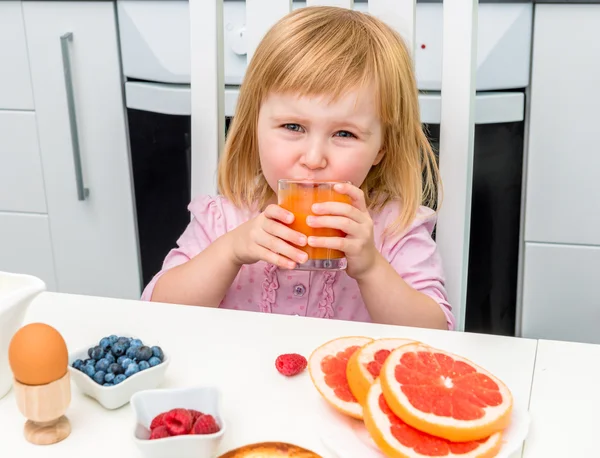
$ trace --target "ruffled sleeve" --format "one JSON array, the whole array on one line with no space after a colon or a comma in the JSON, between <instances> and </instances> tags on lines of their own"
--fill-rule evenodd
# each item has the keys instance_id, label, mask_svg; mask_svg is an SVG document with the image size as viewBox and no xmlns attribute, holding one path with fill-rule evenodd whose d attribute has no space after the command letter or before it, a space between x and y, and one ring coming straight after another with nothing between
<instances>
[{"instance_id":1,"label":"ruffled sleeve","mask_svg":"<svg viewBox=\"0 0 600 458\"><path fill-rule=\"evenodd\" d=\"M410 286L434 299L440 306L446 317L449 330L455 330L455 318L452 312L452 308L448 301L445 285L445 280L441 258L435 242L431 236L436 222L436 216L434 211L426 207L420 207L417 216L411 225L403 233L391 234L383 237L381 244L381 252L399 274ZM389 209L384 209L380 221L376 221L378 226L388 226L397 217L398 211L391 209L391 204Z\"/></svg>"},{"instance_id":2,"label":"ruffled sleeve","mask_svg":"<svg viewBox=\"0 0 600 458\"><path fill-rule=\"evenodd\" d=\"M189 224L177 241L177 247L170 250L164 261L161 269L146 286L140 299L150 301L157 281L165 272L174 267L183 264L197 255L228 230L223 203L221 197L201 196L192 200L188 207L192 217Z\"/></svg>"}]
</instances>

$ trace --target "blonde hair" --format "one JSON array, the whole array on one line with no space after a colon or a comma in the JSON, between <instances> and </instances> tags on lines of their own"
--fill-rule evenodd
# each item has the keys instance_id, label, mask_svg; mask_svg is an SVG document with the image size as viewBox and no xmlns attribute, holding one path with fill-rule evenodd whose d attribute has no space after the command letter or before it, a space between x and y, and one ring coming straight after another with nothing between
<instances>
[{"instance_id":1,"label":"blonde hair","mask_svg":"<svg viewBox=\"0 0 600 458\"><path fill-rule=\"evenodd\" d=\"M370 15L344 8L319 6L300 8L284 17L268 31L257 48L247 70L239 95L236 111L227 136L224 153L220 159L218 171L218 191L237 206L251 208L258 204L261 209L274 194L261 172L257 138L257 122L262 101L272 92L291 93L302 95L330 95L333 100L350 90L374 83L378 111L383 133L382 147L384 154L380 163L372 167L361 186L369 209L379 210L389 202L396 199L401 201L401 210L396 226L402 228L408 226L416 216L420 204L436 208L439 173L434 152L423 130L419 111L418 92L411 57L400 35L384 23Z\"/></svg>"}]
</instances>

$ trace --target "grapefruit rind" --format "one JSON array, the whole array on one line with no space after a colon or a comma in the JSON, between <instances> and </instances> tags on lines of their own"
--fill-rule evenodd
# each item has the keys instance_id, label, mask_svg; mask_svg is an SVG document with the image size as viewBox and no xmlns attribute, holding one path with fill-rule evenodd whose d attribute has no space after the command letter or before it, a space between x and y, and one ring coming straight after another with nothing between
<instances>
[{"instance_id":1,"label":"grapefruit rind","mask_svg":"<svg viewBox=\"0 0 600 458\"><path fill-rule=\"evenodd\" d=\"M486 370L467 359L452 353L419 343L404 345L393 351L388 357L380 373L381 386L386 401L392 411L407 424L423 432L455 442L464 442L483 439L497 432L501 432L509 426L511 418L513 401L512 394L505 384ZM461 420L450 417L445 417L421 411L413 406L408 398L403 392L400 384L395 377L395 369L404 354L423 351L443 354L472 367L478 372L484 374L497 384L502 398L502 403L496 406L489 406L484 408L485 413L482 418L473 420Z\"/></svg>"},{"instance_id":2,"label":"grapefruit rind","mask_svg":"<svg viewBox=\"0 0 600 458\"><path fill-rule=\"evenodd\" d=\"M398 338L380 338L369 343L363 346L360 350L355 352L350 359L347 366L347 377L349 386L352 393L361 405L364 405L368 391L375 378L367 368L367 364L374 360L375 354L381 350L389 350L390 352L403 345L416 342L414 340Z\"/></svg>"},{"instance_id":3,"label":"grapefruit rind","mask_svg":"<svg viewBox=\"0 0 600 458\"><path fill-rule=\"evenodd\" d=\"M414 449L403 444L392 434L392 424L387 415L383 412L379 406L379 398L383 392L379 378L370 387L364 407L364 424L372 439L386 457L391 458L427 458L433 456L421 454ZM443 455L439 454L434 455L444 458L491 458L497 455L502 446L502 432L496 432L490 436L476 448L465 453L456 454L451 451Z\"/></svg>"},{"instance_id":4,"label":"grapefruit rind","mask_svg":"<svg viewBox=\"0 0 600 458\"><path fill-rule=\"evenodd\" d=\"M312 381L315 387L322 397L332 406L340 412L356 419L363 420L363 410L361 405L357 402L348 402L341 399L336 395L334 389L329 386L325 380L325 374L322 369L321 363L325 357L335 355L353 346L361 347L374 340L370 337L358 336L349 336L334 339L325 343L313 351L308 360L308 370Z\"/></svg>"}]
</instances>

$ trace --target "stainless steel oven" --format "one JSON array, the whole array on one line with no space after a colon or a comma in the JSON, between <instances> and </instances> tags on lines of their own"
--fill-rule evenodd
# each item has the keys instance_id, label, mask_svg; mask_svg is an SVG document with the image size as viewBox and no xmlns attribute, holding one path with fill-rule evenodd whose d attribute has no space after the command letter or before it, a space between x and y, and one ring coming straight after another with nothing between
<instances>
[{"instance_id":1,"label":"stainless steel oven","mask_svg":"<svg viewBox=\"0 0 600 458\"><path fill-rule=\"evenodd\" d=\"M466 319L466 330L514 336L521 196L525 94L529 81L532 4L517 2L513 3L481 3L479 9L478 60L471 234ZM184 0L118 0L118 15L125 82L142 271L145 284L158 271L165 256L189 222L188 206L192 180L190 162L190 68L188 3ZM416 49L415 60L423 122L434 146L438 146L440 108L442 3L425 2L417 4ZM225 79L226 87L225 112L229 119L234 113L238 89L246 67L244 39L245 2L241 0L226 0L224 10ZM360 10L367 6L362 0L355 0L355 8ZM217 154L207 150L206 155ZM305 6L298 2L295 7Z\"/></svg>"}]
</instances>

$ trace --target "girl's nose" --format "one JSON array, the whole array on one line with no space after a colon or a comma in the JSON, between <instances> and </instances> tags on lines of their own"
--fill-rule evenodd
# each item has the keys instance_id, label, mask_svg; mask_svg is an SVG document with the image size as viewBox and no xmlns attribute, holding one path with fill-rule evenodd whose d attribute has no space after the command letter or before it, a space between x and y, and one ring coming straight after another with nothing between
<instances>
[{"instance_id":1,"label":"girl's nose","mask_svg":"<svg viewBox=\"0 0 600 458\"><path fill-rule=\"evenodd\" d=\"M319 142L313 142L307 146L307 148L301 158L301 164L310 169L318 169L325 168L327 163L324 145Z\"/></svg>"}]
</instances>

